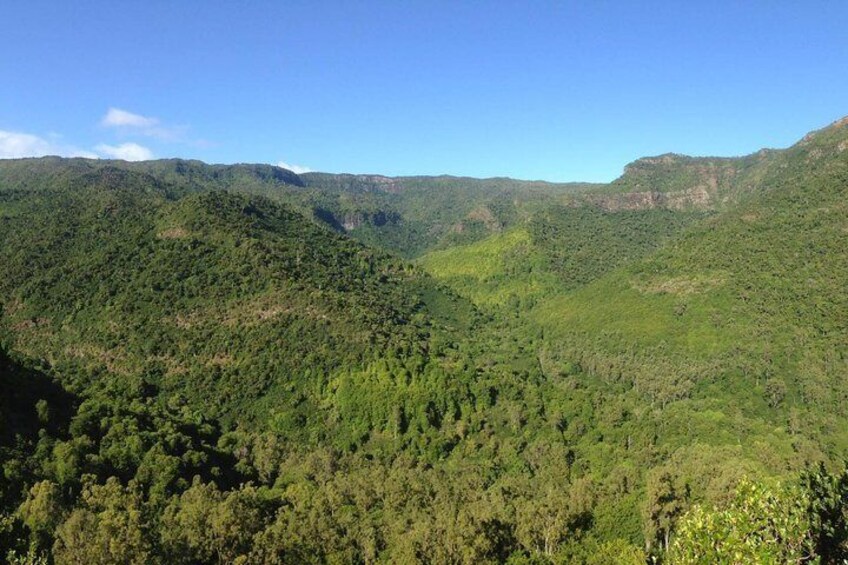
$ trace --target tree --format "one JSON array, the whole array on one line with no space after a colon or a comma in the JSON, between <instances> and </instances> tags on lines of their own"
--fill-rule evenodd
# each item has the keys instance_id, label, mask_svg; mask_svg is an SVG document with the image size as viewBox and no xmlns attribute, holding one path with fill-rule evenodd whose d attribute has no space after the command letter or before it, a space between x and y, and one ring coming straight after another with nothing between
<instances>
[{"instance_id":1,"label":"tree","mask_svg":"<svg viewBox=\"0 0 848 565\"><path fill-rule=\"evenodd\" d=\"M681 520L668 556L670 564L685 565L724 563L799 563L815 558L815 541L812 531L813 525L808 513L809 498L802 489L779 484L755 483L744 479L738 487L736 496L728 507L721 509L696 506Z\"/></svg>"},{"instance_id":2,"label":"tree","mask_svg":"<svg viewBox=\"0 0 848 565\"><path fill-rule=\"evenodd\" d=\"M801 476L801 481L809 501L809 512L815 528L815 549L824 564L848 562L848 469L844 469L840 474L830 474L821 462L817 468L807 468Z\"/></svg>"},{"instance_id":3,"label":"tree","mask_svg":"<svg viewBox=\"0 0 848 565\"><path fill-rule=\"evenodd\" d=\"M785 383L781 378L773 377L767 380L765 384L765 392L768 405L773 408L779 407L787 394L787 388Z\"/></svg>"},{"instance_id":4,"label":"tree","mask_svg":"<svg viewBox=\"0 0 848 565\"><path fill-rule=\"evenodd\" d=\"M100 564L121 563L131 565L140 565L159 562L154 552L153 531L139 485L132 481L124 488L116 477L111 477L102 485L94 484L94 476L86 475L83 480L82 502L57 529L53 552L55 560L61 563Z\"/></svg>"},{"instance_id":5,"label":"tree","mask_svg":"<svg viewBox=\"0 0 848 565\"><path fill-rule=\"evenodd\" d=\"M170 504L163 519L162 539L170 554L182 562L208 562L231 563L246 559L251 550L252 538L265 527L269 508L257 490L250 484L224 494L212 483L204 484L196 477L192 486Z\"/></svg>"},{"instance_id":6,"label":"tree","mask_svg":"<svg viewBox=\"0 0 848 565\"><path fill-rule=\"evenodd\" d=\"M49 545L52 534L57 525L61 522L63 512L59 486L50 481L40 481L31 488L26 499L19 509L19 513L23 522L29 529L32 535L32 547L45 550Z\"/></svg>"},{"instance_id":7,"label":"tree","mask_svg":"<svg viewBox=\"0 0 848 565\"><path fill-rule=\"evenodd\" d=\"M516 501L516 538L527 550L550 557L555 553L563 540L578 533L587 526L590 511L594 503L594 493L591 483L586 479L580 479L571 484L567 483L564 472L546 477L538 476L531 481L541 483L538 491Z\"/></svg>"},{"instance_id":8,"label":"tree","mask_svg":"<svg viewBox=\"0 0 848 565\"><path fill-rule=\"evenodd\" d=\"M687 497L685 491L677 487L675 478L668 469L661 467L649 473L647 478L645 502L643 508L643 523L645 531L646 551L651 552L655 543L659 542L662 549L667 550L669 546L670 537L675 525L676 520L683 514L687 503Z\"/></svg>"},{"instance_id":9,"label":"tree","mask_svg":"<svg viewBox=\"0 0 848 565\"><path fill-rule=\"evenodd\" d=\"M41 424L45 425L49 423L50 415L49 405L46 400L41 399L36 402L35 406L36 412L38 419Z\"/></svg>"}]
</instances>

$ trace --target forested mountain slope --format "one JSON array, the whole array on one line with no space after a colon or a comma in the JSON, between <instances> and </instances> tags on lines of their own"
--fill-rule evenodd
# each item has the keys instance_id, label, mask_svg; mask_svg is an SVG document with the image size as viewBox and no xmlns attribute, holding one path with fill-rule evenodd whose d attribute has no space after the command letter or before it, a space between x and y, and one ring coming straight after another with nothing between
<instances>
[{"instance_id":1,"label":"forested mountain slope","mask_svg":"<svg viewBox=\"0 0 848 565\"><path fill-rule=\"evenodd\" d=\"M751 155L737 158L690 157L685 155L671 154L643 158L627 165L622 176L607 185L594 190L588 198L590 202L610 211L661 208L677 210L722 210L734 205L748 194L755 191L762 181L762 176L767 168L781 155L782 151L765 149Z\"/></svg>"},{"instance_id":2,"label":"forested mountain slope","mask_svg":"<svg viewBox=\"0 0 848 565\"><path fill-rule=\"evenodd\" d=\"M426 253L418 261L427 271L479 304L508 302L520 310L526 310L540 297L566 293L597 279L603 274L646 255L676 237L688 226L706 217L705 213L676 211L661 209L627 210L616 213L608 213L591 205L576 206L551 203L514 227L502 233L471 244L455 246Z\"/></svg>"},{"instance_id":3,"label":"forested mountain slope","mask_svg":"<svg viewBox=\"0 0 848 565\"><path fill-rule=\"evenodd\" d=\"M501 312L510 327L535 338L532 346L545 379L585 389L603 408L570 421L583 432L576 441L578 457L594 469L607 468L617 480L633 481L626 468L656 467L650 477L664 476L686 500L717 496L721 482L741 470L775 473L814 461L842 461L848 453L848 436L845 432L848 364L848 299L843 282L848 274L848 255L844 244L848 217L848 121L843 120L810 135L791 148L764 156L742 190L715 213L645 207L550 206L534 214L524 225L473 244L427 254L419 262L426 269L485 308ZM678 181L660 178L647 188L658 193ZM745 170L752 158L726 162L733 170Z\"/></svg>"},{"instance_id":4,"label":"forested mountain slope","mask_svg":"<svg viewBox=\"0 0 848 565\"><path fill-rule=\"evenodd\" d=\"M491 349L493 333L468 302L446 291L415 267L343 237L266 198L176 183L167 175L99 162L11 162L18 175L0 190L0 230L6 275L0 285L4 353L1 380L6 390L26 379L32 390L3 405L2 539L4 547L63 562L275 562L361 561L369 555L392 561L497 560L542 546L534 528L514 529L553 495L569 501L561 519L586 532L594 497L590 485L575 475L567 491L554 493L535 487L533 476L562 487L567 467L564 445L545 417L525 405L546 403L533 384L538 375L514 339ZM522 454L527 437L560 454L550 461L535 452ZM47 165L30 177L19 168ZM488 469L484 477L468 471L479 464ZM341 515L325 511L339 503L347 509ZM545 543L559 545L564 529ZM497 503L498 492L508 489L507 499ZM123 522L110 530L110 515Z\"/></svg>"},{"instance_id":5,"label":"forested mountain slope","mask_svg":"<svg viewBox=\"0 0 848 565\"><path fill-rule=\"evenodd\" d=\"M309 374L320 374L351 363L360 364L386 350L410 353L429 349L432 334L446 334L463 328L474 318L471 306L439 289L427 276L380 252L369 250L265 199L222 192L196 193L174 201L178 191L164 178L106 167L69 182L80 187L0 192L0 238L6 275L0 284L4 305L3 326L7 340L17 351L47 360L61 372L147 374L165 390L185 393L214 413L232 413L249 407L254 399L289 396Z\"/></svg>"},{"instance_id":6,"label":"forested mountain slope","mask_svg":"<svg viewBox=\"0 0 848 565\"><path fill-rule=\"evenodd\" d=\"M502 230L546 203L601 186L588 183L550 183L539 181L523 181L504 178L480 179L447 176L433 177L388 177L377 175L306 173L300 176L288 170L269 165L242 164L236 165L210 165L196 161L173 159L140 162L108 161L46 157L38 159L5 160L0 163L0 191L33 190L78 186L87 182L86 175L95 175L104 168L146 175L148 182L165 186L171 197L213 190L224 190L263 196L291 206L303 214L368 244L382 248L408 258L416 256L432 248L473 241Z\"/></svg>"},{"instance_id":7,"label":"forested mountain slope","mask_svg":"<svg viewBox=\"0 0 848 565\"><path fill-rule=\"evenodd\" d=\"M538 306L533 316L546 330L553 348L574 346L565 357L592 350L583 363L613 378L631 372L625 367L669 363L664 380L651 377L670 398L693 395L705 398L726 394L743 411L758 412L794 433L803 428L812 436L829 435L829 455L843 454L848 446L844 425L846 389L844 376L848 373L848 299L843 282L848 274L848 253L845 246L848 186L848 128L843 121L813 134L781 154L767 167L753 193L736 207L696 225L657 252L620 269L571 294L552 298Z\"/></svg>"},{"instance_id":8,"label":"forested mountain slope","mask_svg":"<svg viewBox=\"0 0 848 565\"><path fill-rule=\"evenodd\" d=\"M632 163L618 180L604 187L474 179L305 174L262 165L214 166L179 160L132 163L54 158L0 161L0 342L0 465L0 544L8 561L71 563L601 563L690 562L731 553L753 562L823 556L828 563L848 557L848 482L838 473L847 456L848 258L843 242L848 234L848 120L809 135L792 148L737 159L651 158ZM810 461L822 466L797 474Z\"/></svg>"},{"instance_id":9,"label":"forested mountain slope","mask_svg":"<svg viewBox=\"0 0 848 565\"><path fill-rule=\"evenodd\" d=\"M352 236L366 243L386 248L410 259L432 249L473 242L492 234L497 234L525 218L534 210L567 197L600 186L587 183L550 183L538 181L523 181L504 178L480 179L447 176L431 177L387 177L376 175L336 175L320 173L305 173L301 178L311 188L339 196L336 205L325 211L328 218Z\"/></svg>"}]
</instances>

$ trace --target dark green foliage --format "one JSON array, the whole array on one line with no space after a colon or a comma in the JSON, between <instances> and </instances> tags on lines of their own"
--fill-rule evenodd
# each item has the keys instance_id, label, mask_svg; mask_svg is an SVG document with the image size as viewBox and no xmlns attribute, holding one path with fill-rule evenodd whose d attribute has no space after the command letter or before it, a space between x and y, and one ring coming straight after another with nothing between
<instances>
[{"instance_id":1,"label":"dark green foliage","mask_svg":"<svg viewBox=\"0 0 848 565\"><path fill-rule=\"evenodd\" d=\"M65 425L73 412L75 404L75 398L64 390L61 385L37 368L27 368L9 358L4 349L0 348L0 375L3 379L4 392L0 400L0 446L5 447L13 446L17 441L34 439L42 428L54 433Z\"/></svg>"},{"instance_id":2,"label":"dark green foliage","mask_svg":"<svg viewBox=\"0 0 848 565\"><path fill-rule=\"evenodd\" d=\"M7 205L21 213L1 223L7 276L0 284L7 303L5 323L17 349L43 355L50 349L53 364L61 371L84 367L87 371L147 374L167 392L191 391L186 397L220 414L245 409L261 394L269 403L288 395L285 389L311 371L316 377L344 365L364 360L383 350L415 351L426 347L430 336L464 327L474 316L470 306L440 290L430 278L397 260L316 226L292 211L265 200L219 192L191 195L175 202L165 198L160 190L94 186L81 189L22 193ZM253 372L250 379L237 378L242 371Z\"/></svg>"},{"instance_id":3,"label":"dark green foliage","mask_svg":"<svg viewBox=\"0 0 848 565\"><path fill-rule=\"evenodd\" d=\"M555 184L538 181L520 181L506 178L478 179L446 176L432 177L387 177L376 175L332 175L320 173L308 173L301 176L308 187L319 189L326 204L319 217L344 230L360 241L390 250L408 258L416 257L428 251L476 241L514 225L538 208L567 196L583 192L597 186L584 183ZM333 202L328 198L338 195Z\"/></svg>"},{"instance_id":4,"label":"dark green foliage","mask_svg":"<svg viewBox=\"0 0 848 565\"><path fill-rule=\"evenodd\" d=\"M801 483L807 493L808 511L816 533L813 539L816 554L820 556L823 563L844 563L848 558L848 468L835 474L828 471L822 463L815 467L809 467L802 473Z\"/></svg>"},{"instance_id":5,"label":"dark green foliage","mask_svg":"<svg viewBox=\"0 0 848 565\"><path fill-rule=\"evenodd\" d=\"M815 133L791 149L736 159L692 159L673 156L637 162L613 186L598 187L474 179L307 174L302 177L272 166L213 166L178 160L143 163L46 159L0 162L1 341L0 356L0 555L13 562L158 563L644 563L649 557L665 562L816 559L835 563L846 558L846 476L840 469L848 453L845 404L848 315L845 245L846 123ZM417 257L424 270L376 248ZM801 473L805 461L826 463Z\"/></svg>"},{"instance_id":6,"label":"dark green foliage","mask_svg":"<svg viewBox=\"0 0 848 565\"><path fill-rule=\"evenodd\" d=\"M702 219L705 214L692 212L688 213L659 209L654 209L608 213L592 207L576 207L552 206L537 214L528 225L535 246L541 250L548 260L550 269L557 273L564 288L571 289L584 285L621 266L632 262L659 248L682 232L685 228Z\"/></svg>"},{"instance_id":7,"label":"dark green foliage","mask_svg":"<svg viewBox=\"0 0 848 565\"><path fill-rule=\"evenodd\" d=\"M414 257L434 248L474 241L508 227L540 207L564 197L600 186L583 183L561 184L500 178L476 179L457 177L385 177L377 175L338 175L310 173L299 176L287 170L268 165L208 165L200 162L177 159L137 162L47 158L0 161L0 202L8 192L89 187L95 185L149 190L154 188L172 200L194 193L222 190L262 196L287 205L306 216L372 246L388 250L407 258Z\"/></svg>"}]
</instances>

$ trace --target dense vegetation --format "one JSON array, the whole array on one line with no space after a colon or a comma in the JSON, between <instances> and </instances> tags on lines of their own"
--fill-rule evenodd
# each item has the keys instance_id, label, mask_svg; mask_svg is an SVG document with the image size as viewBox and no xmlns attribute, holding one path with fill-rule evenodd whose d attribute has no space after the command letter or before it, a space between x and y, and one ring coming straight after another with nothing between
<instances>
[{"instance_id":1,"label":"dense vegetation","mask_svg":"<svg viewBox=\"0 0 848 565\"><path fill-rule=\"evenodd\" d=\"M370 175L332 175L308 172L301 177L308 187L319 189L324 196L338 194L335 202L326 204L326 211L347 233L363 242L390 250L408 258L416 257L430 250L474 242L512 226L547 204L579 194L597 186L585 183L570 183L560 184L498 178L486 180L445 176L437 177L404 177L392 178Z\"/></svg>"},{"instance_id":2,"label":"dense vegetation","mask_svg":"<svg viewBox=\"0 0 848 565\"><path fill-rule=\"evenodd\" d=\"M426 347L431 334L448 336L473 316L473 310L460 299L440 290L430 279L401 262L318 227L297 214L265 200L217 192L190 195L175 201L163 197L163 190L141 189L143 177L134 186L135 174L119 175L116 185L110 169L102 169L94 179L104 182L81 189L38 192L8 199L2 227L7 278L2 281L8 334L18 351L47 359L58 370L73 376L76 391L100 373L145 374L171 393L187 390L216 416L235 411L251 411L257 397L276 403L300 380L392 351L413 352Z\"/></svg>"},{"instance_id":3,"label":"dense vegetation","mask_svg":"<svg viewBox=\"0 0 848 565\"><path fill-rule=\"evenodd\" d=\"M10 563L105 563L636 563L841 562L848 556L848 412L848 315L845 194L848 186L848 126L839 122L790 148L733 160L662 157L636 162L617 183L603 187L451 178L301 175L270 166L214 166L180 160L133 163L50 158L0 162L0 251L6 276L0 280L0 547ZM677 201L637 196L643 192L686 195Z\"/></svg>"}]
</instances>

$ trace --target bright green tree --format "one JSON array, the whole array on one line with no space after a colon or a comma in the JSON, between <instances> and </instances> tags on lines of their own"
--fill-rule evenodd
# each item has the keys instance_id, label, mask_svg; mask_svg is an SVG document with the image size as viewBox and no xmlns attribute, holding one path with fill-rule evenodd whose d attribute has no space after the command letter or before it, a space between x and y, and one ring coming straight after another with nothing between
<instances>
[{"instance_id":1,"label":"bright green tree","mask_svg":"<svg viewBox=\"0 0 848 565\"><path fill-rule=\"evenodd\" d=\"M755 482L744 480L740 483L735 497L727 508L711 509L696 505L679 524L668 555L669 563L679 565L696 565L764 563L777 564L802 563L815 557L815 543L812 532L813 526L808 513L808 496L799 487Z\"/></svg>"}]
</instances>

